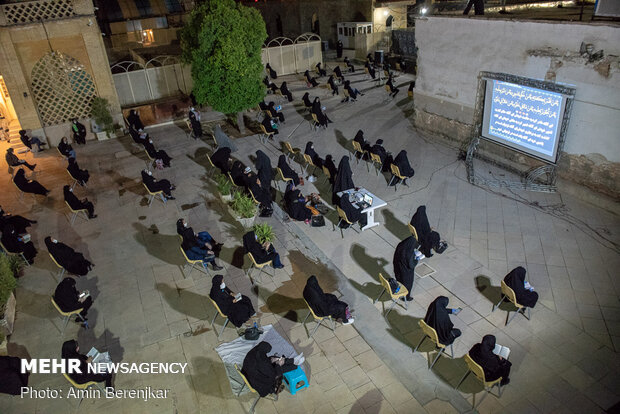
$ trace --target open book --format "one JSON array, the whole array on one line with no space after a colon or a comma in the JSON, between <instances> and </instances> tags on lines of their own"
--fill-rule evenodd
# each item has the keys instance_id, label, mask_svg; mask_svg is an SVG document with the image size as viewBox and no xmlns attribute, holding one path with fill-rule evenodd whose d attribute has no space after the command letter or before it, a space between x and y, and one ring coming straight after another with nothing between
<instances>
[{"instance_id":1,"label":"open book","mask_svg":"<svg viewBox=\"0 0 620 414\"><path fill-rule=\"evenodd\" d=\"M86 356L88 357L92 357L92 362L97 364L110 363L112 362L109 356L109 352L100 353L96 348L92 347L90 351L88 352Z\"/></svg>"},{"instance_id":2,"label":"open book","mask_svg":"<svg viewBox=\"0 0 620 414\"><path fill-rule=\"evenodd\" d=\"M508 347L499 345L500 344L496 344L495 347L492 352L496 355L497 355L505 359L509 359L510 350Z\"/></svg>"}]
</instances>

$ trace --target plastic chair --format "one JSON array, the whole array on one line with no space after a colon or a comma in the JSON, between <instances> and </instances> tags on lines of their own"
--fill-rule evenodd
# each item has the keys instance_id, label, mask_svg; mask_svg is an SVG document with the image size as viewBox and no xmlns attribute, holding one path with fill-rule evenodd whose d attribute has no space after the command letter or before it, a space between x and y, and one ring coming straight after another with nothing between
<instances>
[{"instance_id":1,"label":"plastic chair","mask_svg":"<svg viewBox=\"0 0 620 414\"><path fill-rule=\"evenodd\" d=\"M417 240L419 240L419 238L416 230L414 226L410 223L408 223L408 227L411 233L415 238Z\"/></svg>"},{"instance_id":2,"label":"plastic chair","mask_svg":"<svg viewBox=\"0 0 620 414\"><path fill-rule=\"evenodd\" d=\"M56 281L60 280L64 274L66 270L63 266L60 265L52 255L51 253L48 253L51 259L56 266L61 269L60 270L58 274L57 272L58 279L52 272L53 277L55 280Z\"/></svg>"},{"instance_id":3,"label":"plastic chair","mask_svg":"<svg viewBox=\"0 0 620 414\"><path fill-rule=\"evenodd\" d=\"M341 237L344 238L343 232L343 228L339 226L341 225L343 221L347 223L349 225L348 228L352 228L354 229L356 233L360 233L354 228L354 223L351 222L347 217L345 212L338 206L336 206L338 214L340 218L336 226L340 228L341 233Z\"/></svg>"},{"instance_id":4,"label":"plastic chair","mask_svg":"<svg viewBox=\"0 0 620 414\"><path fill-rule=\"evenodd\" d=\"M315 327L311 334L307 337L310 338L315 334L322 322L326 319L330 322L331 328L327 326L329 330L335 331L335 326L334 319L330 316L323 316L323 317L316 315L312 308L309 304L304 297L304 303L308 306L309 312L306 317L302 323L303 327L310 315L312 315L316 323Z\"/></svg>"},{"instance_id":5,"label":"plastic chair","mask_svg":"<svg viewBox=\"0 0 620 414\"><path fill-rule=\"evenodd\" d=\"M14 178L15 168L14 170L13 166L8 165L8 169L9 181L12 181Z\"/></svg>"},{"instance_id":6,"label":"plastic chair","mask_svg":"<svg viewBox=\"0 0 620 414\"><path fill-rule=\"evenodd\" d=\"M258 395L256 399L253 402L250 409L249 414L253 414L256 406L261 397L256 390L252 387L247 379L243 373L242 373L237 364L235 364L235 368L238 373L243 379L244 385L237 394L239 397L241 393L246 387L250 390L250 392ZM279 399L277 394L270 394L275 402Z\"/></svg>"},{"instance_id":7,"label":"plastic chair","mask_svg":"<svg viewBox=\"0 0 620 414\"><path fill-rule=\"evenodd\" d=\"M248 191L251 197L251 198L256 205L260 205L261 204L256 198L253 193L251 189L248 188Z\"/></svg>"},{"instance_id":8,"label":"plastic chair","mask_svg":"<svg viewBox=\"0 0 620 414\"><path fill-rule=\"evenodd\" d=\"M364 155L366 152L366 151L362 149L361 144L357 141L353 140L352 143L352 145L354 149L352 156L356 158L357 163L359 164L359 159L362 158L363 160ZM357 154L358 152L360 155L360 157L358 159Z\"/></svg>"},{"instance_id":9,"label":"plastic chair","mask_svg":"<svg viewBox=\"0 0 620 414\"><path fill-rule=\"evenodd\" d=\"M148 188L144 182L143 185L147 191L149 195L149 199L148 206L150 207L152 202L157 195L159 195L165 206L166 203L166 199L163 194L163 190L162 190L155 192L151 192Z\"/></svg>"},{"instance_id":10,"label":"plastic chair","mask_svg":"<svg viewBox=\"0 0 620 414\"><path fill-rule=\"evenodd\" d=\"M506 321L505 326L511 321L512 321L517 314L520 313L527 319L530 320L531 318L530 308L527 307L518 303L514 290L511 288L502 280L501 283L501 288L502 296L500 300L497 304L493 306L492 312L501 305L501 303L507 298L517 309L509 320L508 317L511 311L507 311ZM529 315L525 316L525 311L527 309L528 314Z\"/></svg>"},{"instance_id":11,"label":"plastic chair","mask_svg":"<svg viewBox=\"0 0 620 414\"><path fill-rule=\"evenodd\" d=\"M64 334L64 332L69 320L72 315L76 315L85 322L80 313L83 309L84 308L80 308L72 311L66 312L62 311L52 296L51 298L50 296L51 302L56 310L64 317L64 322L63 327L61 333L61 338Z\"/></svg>"},{"instance_id":12,"label":"plastic chair","mask_svg":"<svg viewBox=\"0 0 620 414\"><path fill-rule=\"evenodd\" d=\"M394 164L391 164L390 166L392 174L392 176L389 182L387 187L389 187L395 179L395 178L399 178L404 185L408 187L408 183L407 185L406 180L407 177L405 177L401 174L398 166ZM398 183L396 183L395 186L395 192L397 189Z\"/></svg>"},{"instance_id":13,"label":"plastic chair","mask_svg":"<svg viewBox=\"0 0 620 414\"><path fill-rule=\"evenodd\" d=\"M304 160L305 160L307 164L306 169L306 173L308 167L311 166L313 167L312 176L316 170L317 167L313 162L312 158L307 154L303 154Z\"/></svg>"},{"instance_id":14,"label":"plastic chair","mask_svg":"<svg viewBox=\"0 0 620 414\"><path fill-rule=\"evenodd\" d=\"M477 379L481 381L483 385L484 389L487 393L491 393L492 388L496 385L498 386L498 393L497 397L500 398L502 393L501 380L502 382L503 376L497 379L492 381L488 381L486 380L483 368L470 357L469 354L465 354L464 359L468 367L468 370L459 382L455 388L456 390L460 386L469 374L473 372ZM474 396L472 408L475 408L475 392Z\"/></svg>"},{"instance_id":15,"label":"plastic chair","mask_svg":"<svg viewBox=\"0 0 620 414\"><path fill-rule=\"evenodd\" d=\"M369 152L370 158L371 161L376 170L376 175L378 176L380 170L381 172L383 165L383 164L379 155L371 152Z\"/></svg>"},{"instance_id":16,"label":"plastic chair","mask_svg":"<svg viewBox=\"0 0 620 414\"><path fill-rule=\"evenodd\" d=\"M19 195L18 197L20 201L23 201L25 192L21 190L14 181L15 180L11 180L11 181L16 188L17 188ZM35 195L34 193L30 193L34 202L36 200Z\"/></svg>"},{"instance_id":17,"label":"plastic chair","mask_svg":"<svg viewBox=\"0 0 620 414\"><path fill-rule=\"evenodd\" d=\"M324 166L322 166L322 170L324 174L324 182L327 182L330 178L331 180L331 174L328 168Z\"/></svg>"},{"instance_id":18,"label":"plastic chair","mask_svg":"<svg viewBox=\"0 0 620 414\"><path fill-rule=\"evenodd\" d=\"M75 210L69 205L67 201L65 201L65 203L71 212L72 216L70 220L71 225L73 225L76 219L76 218L80 212L84 214L86 220L88 220L88 210L86 209L81 209Z\"/></svg>"},{"instance_id":19,"label":"plastic chair","mask_svg":"<svg viewBox=\"0 0 620 414\"><path fill-rule=\"evenodd\" d=\"M102 391L104 390L100 387L98 383L94 381L90 381L82 384L80 384L74 381L67 373L62 374L73 387L79 390L86 390L94 386L95 387ZM84 398L84 393L78 393L82 395L81 396L81 397L76 408L76 410L78 409L82 402Z\"/></svg>"},{"instance_id":20,"label":"plastic chair","mask_svg":"<svg viewBox=\"0 0 620 414\"><path fill-rule=\"evenodd\" d=\"M364 67L364 71L366 76L367 74L367 77L365 76L365 81L366 79L366 78L370 79L371 77L368 67Z\"/></svg>"},{"instance_id":21,"label":"plastic chair","mask_svg":"<svg viewBox=\"0 0 620 414\"><path fill-rule=\"evenodd\" d=\"M218 315L224 318L226 320L225 321L217 337L219 339L225 328L229 322L229 318L224 314L223 313L217 304L213 299L209 297L209 299L212 303L216 309L217 312L215 314L212 320L211 325L213 327L215 321Z\"/></svg>"},{"instance_id":22,"label":"plastic chair","mask_svg":"<svg viewBox=\"0 0 620 414\"><path fill-rule=\"evenodd\" d=\"M407 289L402 283L398 282L400 287L399 291L397 293L393 293L389 283L385 277L380 272L379 274L380 283L383 287L383 289L379 296L373 302L373 304L377 302L385 292L389 293L393 303L385 314L386 317L395 305L398 303L397 300L408 295L410 293ZM405 310L408 310L408 304L405 300Z\"/></svg>"},{"instance_id":23,"label":"plastic chair","mask_svg":"<svg viewBox=\"0 0 620 414\"><path fill-rule=\"evenodd\" d=\"M312 116L311 122L310 120L311 128L314 130L319 129L321 126L321 124L319 123L317 115L315 113L311 113L311 118Z\"/></svg>"},{"instance_id":24,"label":"plastic chair","mask_svg":"<svg viewBox=\"0 0 620 414\"><path fill-rule=\"evenodd\" d=\"M187 134L188 138L196 138L196 136L193 130L190 119L185 119L185 123L187 127L188 131L186 134Z\"/></svg>"},{"instance_id":25,"label":"plastic chair","mask_svg":"<svg viewBox=\"0 0 620 414\"><path fill-rule=\"evenodd\" d=\"M413 352L416 352L417 350L427 337L431 339L439 350L435 358L428 369L430 370L434 365L441 355L445 350L447 346L439 342L438 335L435 329L430 327L423 319L419 321L419 325L423 332L424 333L423 337L415 348ZM451 357L454 358L453 349L452 343L450 345Z\"/></svg>"},{"instance_id":26,"label":"plastic chair","mask_svg":"<svg viewBox=\"0 0 620 414\"><path fill-rule=\"evenodd\" d=\"M253 285L254 283L250 276L252 271L252 269L256 268L260 270L259 275L264 272L264 267L268 265L272 266L272 260L262 263L258 264L252 254L248 252L247 255L250 259L251 261L251 265L249 269L248 268L247 276L250 277ZM275 276L275 268L273 268L273 275L271 276ZM260 283L262 283L262 279L261 277Z\"/></svg>"},{"instance_id":27,"label":"plastic chair","mask_svg":"<svg viewBox=\"0 0 620 414\"><path fill-rule=\"evenodd\" d=\"M408 91L408 97L412 99L413 99L413 91L409 90Z\"/></svg>"},{"instance_id":28,"label":"plastic chair","mask_svg":"<svg viewBox=\"0 0 620 414\"><path fill-rule=\"evenodd\" d=\"M226 173L228 177L231 182L233 187L239 187L239 185L237 185L232 177L232 174L231 176L230 172L228 172Z\"/></svg>"},{"instance_id":29,"label":"plastic chair","mask_svg":"<svg viewBox=\"0 0 620 414\"><path fill-rule=\"evenodd\" d=\"M282 170L278 167L275 168L277 169L276 180L279 173L281 180L285 182L285 187L287 186L289 181L291 181L292 183L293 179L292 178L288 178L284 176ZM279 189L279 185L277 180L276 183L278 186L278 191Z\"/></svg>"},{"instance_id":30,"label":"plastic chair","mask_svg":"<svg viewBox=\"0 0 620 414\"><path fill-rule=\"evenodd\" d=\"M264 125L261 122L260 126L262 133L263 134L259 135L259 140L260 138L261 142L266 143L268 139L273 139L275 132L267 132L267 131Z\"/></svg>"},{"instance_id":31,"label":"plastic chair","mask_svg":"<svg viewBox=\"0 0 620 414\"><path fill-rule=\"evenodd\" d=\"M355 102L355 101L350 95L347 89L345 88L343 88L343 94L346 100L344 101L348 103L351 102Z\"/></svg>"},{"instance_id":32,"label":"plastic chair","mask_svg":"<svg viewBox=\"0 0 620 414\"><path fill-rule=\"evenodd\" d=\"M210 276L210 273L208 269L208 266L201 260L200 259L196 260L189 259L186 253L180 245L180 249L184 258L185 258L186 262L183 266L183 270L187 265L191 265L190 270L187 276L185 277L189 278L196 264L200 264L200 267L207 271L205 273Z\"/></svg>"},{"instance_id":33,"label":"plastic chair","mask_svg":"<svg viewBox=\"0 0 620 414\"><path fill-rule=\"evenodd\" d=\"M80 180L74 177L69 170L66 170L69 175L74 181L71 186L72 190L75 186L75 185L79 183L80 181ZM85 187L87 187L87 184L84 182L82 185Z\"/></svg>"},{"instance_id":34,"label":"plastic chair","mask_svg":"<svg viewBox=\"0 0 620 414\"><path fill-rule=\"evenodd\" d=\"M208 161L209 167L208 175L211 176L212 176L214 171L217 171L217 168L213 163L209 154L207 153L205 154Z\"/></svg>"},{"instance_id":35,"label":"plastic chair","mask_svg":"<svg viewBox=\"0 0 620 414\"><path fill-rule=\"evenodd\" d=\"M301 153L301 149L297 148L293 148L289 141L283 141L284 146L287 152L287 158L289 158L289 160L293 160L295 155Z\"/></svg>"},{"instance_id":36,"label":"plastic chair","mask_svg":"<svg viewBox=\"0 0 620 414\"><path fill-rule=\"evenodd\" d=\"M30 266L30 264L22 252L18 253L11 252L7 250L7 248L2 244L4 243L0 242L0 247L5 255L19 255L24 261L26 265L26 266Z\"/></svg>"},{"instance_id":37,"label":"plastic chair","mask_svg":"<svg viewBox=\"0 0 620 414\"><path fill-rule=\"evenodd\" d=\"M145 161L146 167L148 167L154 164L156 160L150 156L146 150L145 148L145 153L147 156L147 161Z\"/></svg>"}]
</instances>

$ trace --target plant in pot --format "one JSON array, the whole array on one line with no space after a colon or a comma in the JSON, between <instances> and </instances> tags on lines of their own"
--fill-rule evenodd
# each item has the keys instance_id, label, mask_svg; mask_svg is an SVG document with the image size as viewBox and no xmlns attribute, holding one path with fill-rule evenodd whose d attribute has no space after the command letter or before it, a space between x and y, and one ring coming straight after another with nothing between
<instances>
[{"instance_id":1,"label":"plant in pot","mask_svg":"<svg viewBox=\"0 0 620 414\"><path fill-rule=\"evenodd\" d=\"M99 97L94 97L91 106L91 116L99 132L95 132L99 140L104 140L111 137L115 130L115 125L109 107L107 99Z\"/></svg>"},{"instance_id":2,"label":"plant in pot","mask_svg":"<svg viewBox=\"0 0 620 414\"><path fill-rule=\"evenodd\" d=\"M16 302L15 297L13 292L17 285L16 277L21 269L20 257L12 256L0 255L0 314L2 317L0 320L0 331L6 336L12 334L15 315Z\"/></svg>"},{"instance_id":3,"label":"plant in pot","mask_svg":"<svg viewBox=\"0 0 620 414\"><path fill-rule=\"evenodd\" d=\"M256 216L257 210L256 204L254 202L249 196L240 191L235 191L233 194L233 199L231 205L232 209L236 214L238 219L244 228L250 228L252 225Z\"/></svg>"},{"instance_id":4,"label":"plant in pot","mask_svg":"<svg viewBox=\"0 0 620 414\"><path fill-rule=\"evenodd\" d=\"M275 238L275 234L274 234L272 226L266 223L255 224L252 228L257 238L257 240L260 244L264 244L266 242L272 242Z\"/></svg>"},{"instance_id":5,"label":"plant in pot","mask_svg":"<svg viewBox=\"0 0 620 414\"><path fill-rule=\"evenodd\" d=\"M221 195L222 201L228 202L232 200L231 190L232 188L232 184L227 176L223 175L224 174L219 174L216 178L217 189Z\"/></svg>"}]
</instances>

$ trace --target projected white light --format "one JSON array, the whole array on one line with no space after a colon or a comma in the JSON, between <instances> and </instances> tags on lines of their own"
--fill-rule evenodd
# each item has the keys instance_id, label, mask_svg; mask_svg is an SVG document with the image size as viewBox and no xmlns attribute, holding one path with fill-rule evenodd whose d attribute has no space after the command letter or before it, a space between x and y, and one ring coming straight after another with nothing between
<instances>
[{"instance_id":1,"label":"projected white light","mask_svg":"<svg viewBox=\"0 0 620 414\"><path fill-rule=\"evenodd\" d=\"M427 8L422 8L420 12L421 12L422 15L426 14L428 10Z\"/></svg>"},{"instance_id":2,"label":"projected white light","mask_svg":"<svg viewBox=\"0 0 620 414\"><path fill-rule=\"evenodd\" d=\"M386 10L383 12L384 16L387 16L388 15L388 11Z\"/></svg>"}]
</instances>

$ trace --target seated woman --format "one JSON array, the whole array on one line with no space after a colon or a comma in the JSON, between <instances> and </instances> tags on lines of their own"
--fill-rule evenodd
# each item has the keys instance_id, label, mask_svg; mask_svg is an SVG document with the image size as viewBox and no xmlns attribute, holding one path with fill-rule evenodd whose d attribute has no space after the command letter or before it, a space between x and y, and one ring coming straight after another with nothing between
<instances>
[{"instance_id":1,"label":"seated woman","mask_svg":"<svg viewBox=\"0 0 620 414\"><path fill-rule=\"evenodd\" d=\"M341 70L339 66L336 66L333 71L335 73L336 77L339 81L343 81L344 80L344 76L342 74Z\"/></svg>"},{"instance_id":2,"label":"seated woman","mask_svg":"<svg viewBox=\"0 0 620 414\"><path fill-rule=\"evenodd\" d=\"M182 238L182 242L181 247L190 260L202 260L206 265L211 262L213 270L220 270L224 268L216 264L215 259L216 256L214 251L218 249L221 245L215 242L210 234L205 231L199 233L195 233L182 218L177 221L177 232Z\"/></svg>"},{"instance_id":3,"label":"seated woman","mask_svg":"<svg viewBox=\"0 0 620 414\"><path fill-rule=\"evenodd\" d=\"M65 157L70 158L76 158L76 152L68 142L68 139L65 137L63 137L57 147L60 153L64 155Z\"/></svg>"},{"instance_id":4,"label":"seated woman","mask_svg":"<svg viewBox=\"0 0 620 414\"><path fill-rule=\"evenodd\" d=\"M130 127L132 127L136 130L138 131L143 129L144 125L139 115L139 112L136 110L131 109L129 114L127 118L127 122L128 122Z\"/></svg>"},{"instance_id":5,"label":"seated woman","mask_svg":"<svg viewBox=\"0 0 620 414\"><path fill-rule=\"evenodd\" d=\"M330 123L332 122L323 111L320 100L317 96L313 102L311 112L316 115L318 121L321 126L327 127L329 122Z\"/></svg>"},{"instance_id":6,"label":"seated woman","mask_svg":"<svg viewBox=\"0 0 620 414\"><path fill-rule=\"evenodd\" d=\"M277 122L277 118L271 118L266 112L265 116L261 122L261 123L264 127L266 132L268 133L272 133L275 135L279 134L278 126Z\"/></svg>"},{"instance_id":7,"label":"seated woman","mask_svg":"<svg viewBox=\"0 0 620 414\"><path fill-rule=\"evenodd\" d=\"M90 219L98 217L94 212L94 207L93 203L86 198L80 200L74 195L72 187L66 184L63 188L63 193L65 202L67 202L72 209L78 211L76 210L86 209L88 212L88 218Z\"/></svg>"},{"instance_id":8,"label":"seated woman","mask_svg":"<svg viewBox=\"0 0 620 414\"><path fill-rule=\"evenodd\" d=\"M311 77L311 76L308 70L306 70L304 74L304 76L307 82L307 84L311 85L311 87L315 87L318 86L318 83L314 77Z\"/></svg>"},{"instance_id":9,"label":"seated woman","mask_svg":"<svg viewBox=\"0 0 620 414\"><path fill-rule=\"evenodd\" d=\"M370 148L370 152L374 154L379 156L380 159L382 164L384 164L388 155L388 153L383 146L383 141L382 139L378 139L374 145Z\"/></svg>"},{"instance_id":10,"label":"seated woman","mask_svg":"<svg viewBox=\"0 0 620 414\"><path fill-rule=\"evenodd\" d=\"M307 92L303 95L302 100L306 109L311 109L313 105L309 98L309 93Z\"/></svg>"},{"instance_id":11,"label":"seated woman","mask_svg":"<svg viewBox=\"0 0 620 414\"><path fill-rule=\"evenodd\" d=\"M448 309L447 307L449 300L446 296L438 296L429 306L427 312L424 318L424 322L436 331L438 336L439 342L444 345L449 345L453 343L455 339L461 336L461 331L453 327L454 326L450 319L449 315L458 313L459 309Z\"/></svg>"},{"instance_id":12,"label":"seated woman","mask_svg":"<svg viewBox=\"0 0 620 414\"><path fill-rule=\"evenodd\" d=\"M395 87L393 83L393 79L392 74L390 74L386 83L390 90L390 94L389 94L393 99L398 94L399 90L399 89Z\"/></svg>"},{"instance_id":13,"label":"seated woman","mask_svg":"<svg viewBox=\"0 0 620 414\"><path fill-rule=\"evenodd\" d=\"M277 75L276 71L272 69L269 63L267 63L266 66L266 70L268 71L269 75L272 79L277 79Z\"/></svg>"},{"instance_id":14,"label":"seated woman","mask_svg":"<svg viewBox=\"0 0 620 414\"><path fill-rule=\"evenodd\" d=\"M71 175L75 179L76 179L81 186L85 186L88 181L90 176L88 170L81 170L78 165L76 159L71 156L68 160L68 165L67 170Z\"/></svg>"},{"instance_id":15,"label":"seated woman","mask_svg":"<svg viewBox=\"0 0 620 414\"><path fill-rule=\"evenodd\" d=\"M238 328L250 320L250 318L256 314L250 299L246 295L241 295L241 299L237 299L235 294L227 287L223 280L223 276L218 274L212 278L212 285L209 296L218 306L222 313L227 316L231 323Z\"/></svg>"},{"instance_id":16,"label":"seated woman","mask_svg":"<svg viewBox=\"0 0 620 414\"><path fill-rule=\"evenodd\" d=\"M29 193L47 196L50 191L48 190L36 180L28 180L25 176L25 172L21 167L14 176L13 181L18 188L25 193Z\"/></svg>"},{"instance_id":17,"label":"seated woman","mask_svg":"<svg viewBox=\"0 0 620 414\"><path fill-rule=\"evenodd\" d=\"M280 90L283 96L284 96L287 98L288 102L292 102L293 100L292 94L289 90L287 86L287 82L285 81L281 84L280 89Z\"/></svg>"},{"instance_id":18,"label":"seated woman","mask_svg":"<svg viewBox=\"0 0 620 414\"><path fill-rule=\"evenodd\" d=\"M34 258L37 254L37 251L32 241L24 242L20 234L16 232L16 231L12 224L7 224L4 228L0 229L2 233L0 240L9 253L22 253L29 264L34 264Z\"/></svg>"},{"instance_id":19,"label":"seated woman","mask_svg":"<svg viewBox=\"0 0 620 414\"><path fill-rule=\"evenodd\" d=\"M333 184L338 171L337 167L336 167L331 154L327 154L325 158L323 166L325 167L329 170L330 174L329 183Z\"/></svg>"},{"instance_id":20,"label":"seated woman","mask_svg":"<svg viewBox=\"0 0 620 414\"><path fill-rule=\"evenodd\" d=\"M305 149L304 154L309 155L314 165L318 167L319 168L321 168L323 164L323 161L314 150L314 146L312 141L309 141L306 145Z\"/></svg>"},{"instance_id":21,"label":"seated woman","mask_svg":"<svg viewBox=\"0 0 620 414\"><path fill-rule=\"evenodd\" d=\"M372 149L371 148L370 144L366 141L365 142L364 133L360 128L356 134L353 140L354 141L359 143L363 151L369 151ZM357 158L361 158L362 154L358 153L356 155ZM366 157L366 155L362 155L365 157Z\"/></svg>"},{"instance_id":22,"label":"seated woman","mask_svg":"<svg viewBox=\"0 0 620 414\"><path fill-rule=\"evenodd\" d=\"M285 123L285 118L283 113L278 111L275 107L275 103L271 100L268 105L268 109L273 117L277 118L278 122Z\"/></svg>"},{"instance_id":23,"label":"seated woman","mask_svg":"<svg viewBox=\"0 0 620 414\"><path fill-rule=\"evenodd\" d=\"M251 385L258 393L261 397L265 397L270 394L278 394L281 390L282 377L284 373L295 370L299 364L303 363L303 357L295 359L275 356L270 357L267 355L272 349L271 345L265 341L261 341L247 353L244 359L241 371Z\"/></svg>"},{"instance_id":24,"label":"seated woman","mask_svg":"<svg viewBox=\"0 0 620 414\"><path fill-rule=\"evenodd\" d=\"M167 179L157 180L152 176L152 172L148 170L143 170L141 174L143 182L149 190L150 192L155 193L161 190L165 196L167 200L173 200L176 198L171 195L171 191L175 189L175 188Z\"/></svg>"},{"instance_id":25,"label":"seated woman","mask_svg":"<svg viewBox=\"0 0 620 414\"><path fill-rule=\"evenodd\" d=\"M18 357L8 356L0 356L0 393L11 395L21 395L22 387L28 387L29 372L22 373L21 367L22 359Z\"/></svg>"},{"instance_id":26,"label":"seated woman","mask_svg":"<svg viewBox=\"0 0 620 414\"><path fill-rule=\"evenodd\" d=\"M518 303L529 308L534 308L538 300L539 296L529 284L525 282L526 269L521 266L518 266L505 276L504 281L514 292Z\"/></svg>"},{"instance_id":27,"label":"seated woman","mask_svg":"<svg viewBox=\"0 0 620 414\"><path fill-rule=\"evenodd\" d=\"M165 167L170 167L170 161L173 159L163 150L156 150L154 146L153 141L150 139L144 143L144 147L150 158L157 160L161 160Z\"/></svg>"},{"instance_id":28,"label":"seated woman","mask_svg":"<svg viewBox=\"0 0 620 414\"><path fill-rule=\"evenodd\" d=\"M62 266L68 273L80 276L84 276L87 275L94 265L84 257L82 253L78 253L72 248L49 236L45 238L45 243L49 252L60 266Z\"/></svg>"},{"instance_id":29,"label":"seated woman","mask_svg":"<svg viewBox=\"0 0 620 414\"><path fill-rule=\"evenodd\" d=\"M289 183L285 191L283 198L285 210L289 217L295 220L309 222L309 221L315 213L307 206L310 196L306 197L297 189L293 183Z\"/></svg>"},{"instance_id":30,"label":"seated woman","mask_svg":"<svg viewBox=\"0 0 620 414\"><path fill-rule=\"evenodd\" d=\"M347 91L349 95L349 97L342 101L348 101L350 97L354 102L357 99L358 95L363 96L365 95L362 93L356 88L351 87L350 83L347 79L344 83L344 87Z\"/></svg>"},{"instance_id":31,"label":"seated woman","mask_svg":"<svg viewBox=\"0 0 620 414\"><path fill-rule=\"evenodd\" d=\"M319 61L316 66L315 66L319 75L319 77L326 76L326 70L321 67L321 63Z\"/></svg>"},{"instance_id":32,"label":"seated woman","mask_svg":"<svg viewBox=\"0 0 620 414\"><path fill-rule=\"evenodd\" d=\"M81 308L83 310L79 313L79 317L76 316L75 323L87 322L87 313L93 303L92 295L82 295L80 298L80 293L76 288L76 279L71 276L67 276L56 287L54 295L54 300L59 307L64 312L71 312Z\"/></svg>"},{"instance_id":33,"label":"seated woman","mask_svg":"<svg viewBox=\"0 0 620 414\"><path fill-rule=\"evenodd\" d=\"M501 377L502 377L501 386L506 385L510 382L509 377L510 369L512 364L507 360L493 353L496 342L495 336L491 335L485 335L480 343L473 346L469 352L469 356L482 367L484 372L486 381L493 381Z\"/></svg>"},{"instance_id":34,"label":"seated woman","mask_svg":"<svg viewBox=\"0 0 620 414\"><path fill-rule=\"evenodd\" d=\"M283 176L286 178L292 179L296 187L300 184L300 178L298 174L289 166L286 160L286 155L280 155L278 162L278 167L282 172Z\"/></svg>"},{"instance_id":35,"label":"seated woman","mask_svg":"<svg viewBox=\"0 0 620 414\"><path fill-rule=\"evenodd\" d=\"M231 152L231 148L227 147L219 147L211 156L210 158L212 162L220 171L224 175L230 171Z\"/></svg>"},{"instance_id":36,"label":"seated woman","mask_svg":"<svg viewBox=\"0 0 620 414\"><path fill-rule=\"evenodd\" d=\"M335 295L328 293L324 293L322 289L319 285L316 276L312 275L308 279L303 291L303 297L317 316L325 317L329 316L345 325L353 324L354 320L352 316L347 303L339 300Z\"/></svg>"},{"instance_id":37,"label":"seated woman","mask_svg":"<svg viewBox=\"0 0 620 414\"><path fill-rule=\"evenodd\" d=\"M365 68L367 68L370 75L372 79L375 79L376 75L375 68L367 61L365 64Z\"/></svg>"},{"instance_id":38,"label":"seated woman","mask_svg":"<svg viewBox=\"0 0 620 414\"><path fill-rule=\"evenodd\" d=\"M18 234L22 234L27 233L27 228L34 224L38 221L28 219L22 216L18 215L14 215L7 213L0 206L0 229L3 229L7 224L11 224L15 230Z\"/></svg>"},{"instance_id":39,"label":"seated woman","mask_svg":"<svg viewBox=\"0 0 620 414\"><path fill-rule=\"evenodd\" d=\"M358 221L361 227L365 226L367 223L367 217L365 213L362 213L363 208L357 208L349 201L349 197L345 195L346 196L340 197L339 206L345 213L349 221L354 224Z\"/></svg>"},{"instance_id":40,"label":"seated woman","mask_svg":"<svg viewBox=\"0 0 620 414\"><path fill-rule=\"evenodd\" d=\"M409 86L408 88L408 92L413 92L413 90L415 86L415 81L412 81Z\"/></svg>"},{"instance_id":41,"label":"seated woman","mask_svg":"<svg viewBox=\"0 0 620 414\"><path fill-rule=\"evenodd\" d=\"M373 53L368 53L366 58L367 62L368 63L372 65L374 65L374 60L372 54Z\"/></svg>"},{"instance_id":42,"label":"seated woman","mask_svg":"<svg viewBox=\"0 0 620 414\"><path fill-rule=\"evenodd\" d=\"M431 229L426 213L426 206L419 206L409 223L416 229L416 231L420 245L420 251L427 257L432 257L433 255L430 249L438 250L440 243L440 234Z\"/></svg>"},{"instance_id":43,"label":"seated woman","mask_svg":"<svg viewBox=\"0 0 620 414\"><path fill-rule=\"evenodd\" d=\"M263 82L266 86L271 92L272 93L276 93L274 92L278 89L277 87L274 83L270 81L268 77L266 76L263 80Z\"/></svg>"},{"instance_id":44,"label":"seated woman","mask_svg":"<svg viewBox=\"0 0 620 414\"><path fill-rule=\"evenodd\" d=\"M353 65L350 61L348 57L345 57L344 60L345 65L348 67L349 72L355 72L354 66Z\"/></svg>"},{"instance_id":45,"label":"seated woman","mask_svg":"<svg viewBox=\"0 0 620 414\"><path fill-rule=\"evenodd\" d=\"M9 147L6 152L5 159L8 165L14 167L26 166L28 168L32 171L36 168L36 164L30 164L26 161L18 158L14 153L14 149L10 147Z\"/></svg>"},{"instance_id":46,"label":"seated woman","mask_svg":"<svg viewBox=\"0 0 620 414\"><path fill-rule=\"evenodd\" d=\"M37 145L37 151L42 151L41 146L45 145L47 144L42 142L36 137L29 137L26 132L26 130L21 130L19 131L20 139L23 144L31 150L33 145Z\"/></svg>"},{"instance_id":47,"label":"seated woman","mask_svg":"<svg viewBox=\"0 0 620 414\"><path fill-rule=\"evenodd\" d=\"M248 185L247 189L251 192L255 199L260 203L259 207L261 211L261 217L271 216L273 212L272 205L272 199L270 190L263 188L259 179L256 174L252 173L248 175Z\"/></svg>"},{"instance_id":48,"label":"seated woman","mask_svg":"<svg viewBox=\"0 0 620 414\"><path fill-rule=\"evenodd\" d=\"M87 357L86 355L79 353L79 347L77 341L73 340L70 340L63 343L62 350L62 359L77 359L80 361L79 370L82 373L68 373L69 377L78 384L82 384L93 381L98 382L105 382L105 388L112 387L112 373L98 374L88 372L88 363L92 362L92 357Z\"/></svg>"},{"instance_id":49,"label":"seated woman","mask_svg":"<svg viewBox=\"0 0 620 414\"><path fill-rule=\"evenodd\" d=\"M338 87L335 82L334 77L333 75L330 75L327 81L327 83L330 87L332 91L332 96L335 95L339 95Z\"/></svg>"},{"instance_id":50,"label":"seated woman","mask_svg":"<svg viewBox=\"0 0 620 414\"><path fill-rule=\"evenodd\" d=\"M254 231L250 231L243 236L243 245L246 253L251 253L257 264L265 263L271 261L274 268L279 269L284 267L280 261L280 257L273 246L270 242L266 242L262 245L259 243Z\"/></svg>"},{"instance_id":51,"label":"seated woman","mask_svg":"<svg viewBox=\"0 0 620 414\"><path fill-rule=\"evenodd\" d=\"M229 173L235 185L241 187L247 188L249 183L249 178L245 171L246 167L241 161L235 160L232 164Z\"/></svg>"},{"instance_id":52,"label":"seated woman","mask_svg":"<svg viewBox=\"0 0 620 414\"><path fill-rule=\"evenodd\" d=\"M413 177L415 173L414 169L411 166L408 159L406 151L402 149L394 159L393 164L397 166L400 172L404 177L409 178Z\"/></svg>"}]
</instances>

